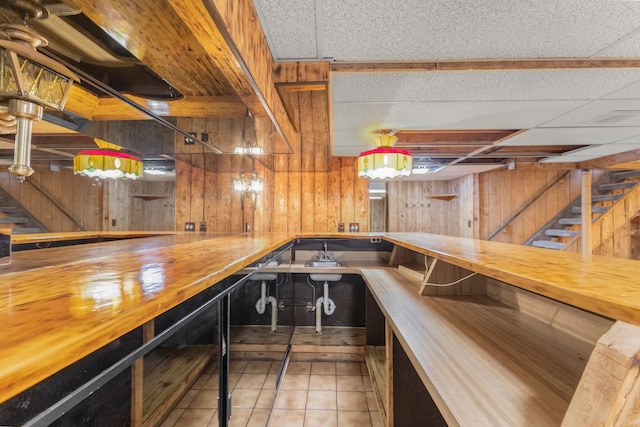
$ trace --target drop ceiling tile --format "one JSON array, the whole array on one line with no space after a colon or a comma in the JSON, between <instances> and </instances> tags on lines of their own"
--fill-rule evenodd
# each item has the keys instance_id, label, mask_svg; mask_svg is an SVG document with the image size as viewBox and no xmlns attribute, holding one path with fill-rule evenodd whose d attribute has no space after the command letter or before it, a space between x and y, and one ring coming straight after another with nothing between
<instances>
[{"instance_id":1,"label":"drop ceiling tile","mask_svg":"<svg viewBox=\"0 0 640 427\"><path fill-rule=\"evenodd\" d=\"M476 102L416 102L403 118L397 123L397 128L419 129L518 129L534 127L572 109L584 104L582 101L481 101Z\"/></svg>"},{"instance_id":2,"label":"drop ceiling tile","mask_svg":"<svg viewBox=\"0 0 640 427\"><path fill-rule=\"evenodd\" d=\"M365 129L371 131L382 129L394 128L398 126L400 119L404 116L406 111L411 107L411 103L390 103L376 102L369 103L347 102L333 104L333 124L334 130L346 130Z\"/></svg>"},{"instance_id":3,"label":"drop ceiling tile","mask_svg":"<svg viewBox=\"0 0 640 427\"><path fill-rule=\"evenodd\" d=\"M618 100L608 100L602 100L592 101L576 109L554 119L540 125L540 127L569 127L592 126L620 127L631 126L640 126L640 99ZM620 112L620 116L623 120L615 120L616 112ZM624 116L621 115L630 112L635 113Z\"/></svg>"},{"instance_id":4,"label":"drop ceiling tile","mask_svg":"<svg viewBox=\"0 0 640 427\"><path fill-rule=\"evenodd\" d=\"M593 155L588 155L578 156L580 155L550 157L540 160L541 163L573 163L586 161L595 159L601 156L595 154Z\"/></svg>"},{"instance_id":5,"label":"drop ceiling tile","mask_svg":"<svg viewBox=\"0 0 640 427\"><path fill-rule=\"evenodd\" d=\"M636 58L640 57L640 31L636 30L635 32L614 43L597 54L593 57L600 58Z\"/></svg>"},{"instance_id":6,"label":"drop ceiling tile","mask_svg":"<svg viewBox=\"0 0 640 427\"><path fill-rule=\"evenodd\" d=\"M409 181L444 181L461 178L461 177L476 173L481 173L506 167L502 164L481 165L477 164L457 164L452 166L448 166L440 171L431 174L413 175L402 179Z\"/></svg>"},{"instance_id":7,"label":"drop ceiling tile","mask_svg":"<svg viewBox=\"0 0 640 427\"><path fill-rule=\"evenodd\" d=\"M277 59L297 58L301 59L318 58L316 34L315 0L298 0L294 2L286 0L253 0L273 56Z\"/></svg>"},{"instance_id":8,"label":"drop ceiling tile","mask_svg":"<svg viewBox=\"0 0 640 427\"><path fill-rule=\"evenodd\" d=\"M419 101L446 101L467 100L471 101L496 100L587 100L596 99L640 80L640 69L630 68L614 68L612 69L556 69L534 70L446 71L436 72L428 86L419 97Z\"/></svg>"},{"instance_id":9,"label":"drop ceiling tile","mask_svg":"<svg viewBox=\"0 0 640 427\"><path fill-rule=\"evenodd\" d=\"M370 132L364 132L353 130L349 131L334 131L332 135L333 147L333 156L357 156L364 151L375 148L375 144L373 138L373 134Z\"/></svg>"},{"instance_id":10,"label":"drop ceiling tile","mask_svg":"<svg viewBox=\"0 0 640 427\"><path fill-rule=\"evenodd\" d=\"M620 89L611 93L604 97L604 99L640 99L640 81L635 82L620 88Z\"/></svg>"},{"instance_id":11,"label":"drop ceiling tile","mask_svg":"<svg viewBox=\"0 0 640 427\"><path fill-rule=\"evenodd\" d=\"M619 128L599 127L590 127L588 128L543 128L531 129L517 134L499 143L498 145L505 146L525 146L548 145L594 145L605 144L626 139L632 136L640 135L640 127Z\"/></svg>"},{"instance_id":12,"label":"drop ceiling tile","mask_svg":"<svg viewBox=\"0 0 640 427\"><path fill-rule=\"evenodd\" d=\"M332 73L332 90L333 102L357 102L414 101L423 88L435 74L434 72L388 73L374 73L365 72L361 73Z\"/></svg>"},{"instance_id":13,"label":"drop ceiling tile","mask_svg":"<svg viewBox=\"0 0 640 427\"><path fill-rule=\"evenodd\" d=\"M587 156L596 155L599 157L622 153L640 148L640 143L636 144L607 144L582 148L578 149L565 153L565 155L570 156L576 155L577 156Z\"/></svg>"},{"instance_id":14,"label":"drop ceiling tile","mask_svg":"<svg viewBox=\"0 0 640 427\"><path fill-rule=\"evenodd\" d=\"M579 57L590 57L637 28L640 11L640 2L618 2L595 0L552 2L514 2L510 0L481 0L471 3L446 0L405 0L401 2L391 2L387 0L323 0L320 5L318 18L321 23L320 41L324 55L339 60L399 60L422 59ZM290 22L292 15L283 11Z\"/></svg>"}]
</instances>

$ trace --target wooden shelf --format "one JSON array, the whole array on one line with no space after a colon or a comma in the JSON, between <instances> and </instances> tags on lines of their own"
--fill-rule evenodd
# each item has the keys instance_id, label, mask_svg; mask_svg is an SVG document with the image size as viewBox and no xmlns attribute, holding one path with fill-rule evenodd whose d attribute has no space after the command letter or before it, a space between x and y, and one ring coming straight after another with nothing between
<instances>
[{"instance_id":1,"label":"wooden shelf","mask_svg":"<svg viewBox=\"0 0 640 427\"><path fill-rule=\"evenodd\" d=\"M165 199L168 197L164 195L140 194L131 194L131 197L140 199L144 201L149 201L161 199Z\"/></svg>"},{"instance_id":2,"label":"wooden shelf","mask_svg":"<svg viewBox=\"0 0 640 427\"><path fill-rule=\"evenodd\" d=\"M387 390L386 365L386 351L384 346L367 346L365 350L365 358L372 383L379 411L381 412L382 419L386 419L387 408L385 406L385 398Z\"/></svg>"},{"instance_id":3,"label":"wooden shelf","mask_svg":"<svg viewBox=\"0 0 640 427\"><path fill-rule=\"evenodd\" d=\"M363 277L426 388L449 425L481 425L504 426L516 425L539 426L560 425L595 344L582 340L485 296L452 296L424 297L416 294L415 284L393 269L363 269Z\"/></svg>"},{"instance_id":4,"label":"wooden shelf","mask_svg":"<svg viewBox=\"0 0 640 427\"><path fill-rule=\"evenodd\" d=\"M182 396L196 380L218 350L215 345L192 345L180 348L175 347L161 348L153 352L144 359L143 400L143 426L159 426Z\"/></svg>"}]
</instances>

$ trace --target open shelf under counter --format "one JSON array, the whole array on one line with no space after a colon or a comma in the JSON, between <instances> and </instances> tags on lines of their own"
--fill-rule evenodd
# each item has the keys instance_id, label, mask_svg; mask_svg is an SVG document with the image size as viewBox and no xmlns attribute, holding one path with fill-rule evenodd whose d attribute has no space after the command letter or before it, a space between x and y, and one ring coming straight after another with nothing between
<instances>
[{"instance_id":1,"label":"open shelf under counter","mask_svg":"<svg viewBox=\"0 0 640 427\"><path fill-rule=\"evenodd\" d=\"M560 425L567 410L595 344L578 338L487 296L478 295L422 296L418 295L419 283L404 276L394 269L362 269L363 276L372 294L385 316L395 338L399 341L428 392L448 425L537 426Z\"/></svg>"}]
</instances>

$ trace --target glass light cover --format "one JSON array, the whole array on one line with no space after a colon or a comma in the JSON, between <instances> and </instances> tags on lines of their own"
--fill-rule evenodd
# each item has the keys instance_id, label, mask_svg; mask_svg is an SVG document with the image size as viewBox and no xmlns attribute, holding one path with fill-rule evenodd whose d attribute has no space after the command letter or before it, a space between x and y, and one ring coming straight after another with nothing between
<instances>
[{"instance_id":1,"label":"glass light cover","mask_svg":"<svg viewBox=\"0 0 640 427\"><path fill-rule=\"evenodd\" d=\"M131 179L133 180L142 178L143 174L143 162L138 158L129 154L107 150L85 150L79 152L74 158L74 173L84 176L95 177L102 179L110 178L115 179L120 178Z\"/></svg>"},{"instance_id":2,"label":"glass light cover","mask_svg":"<svg viewBox=\"0 0 640 427\"><path fill-rule=\"evenodd\" d=\"M361 153L358 159L358 176L372 179L387 179L408 176L411 174L412 166L412 157L410 152L390 147L383 146Z\"/></svg>"}]
</instances>

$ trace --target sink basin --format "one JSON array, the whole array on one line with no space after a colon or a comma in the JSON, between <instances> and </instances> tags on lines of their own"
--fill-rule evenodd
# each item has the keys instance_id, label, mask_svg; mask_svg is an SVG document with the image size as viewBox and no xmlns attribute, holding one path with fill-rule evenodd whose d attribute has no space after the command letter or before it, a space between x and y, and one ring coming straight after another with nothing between
<instances>
[{"instance_id":1,"label":"sink basin","mask_svg":"<svg viewBox=\"0 0 640 427\"><path fill-rule=\"evenodd\" d=\"M325 268L334 267L343 267L346 265L345 264L338 261L332 260L313 260L305 263L306 268L307 267L327 267Z\"/></svg>"},{"instance_id":2,"label":"sink basin","mask_svg":"<svg viewBox=\"0 0 640 427\"><path fill-rule=\"evenodd\" d=\"M339 274L317 273L312 273L308 276L310 276L311 280L315 281L320 282L339 281L343 275Z\"/></svg>"}]
</instances>

